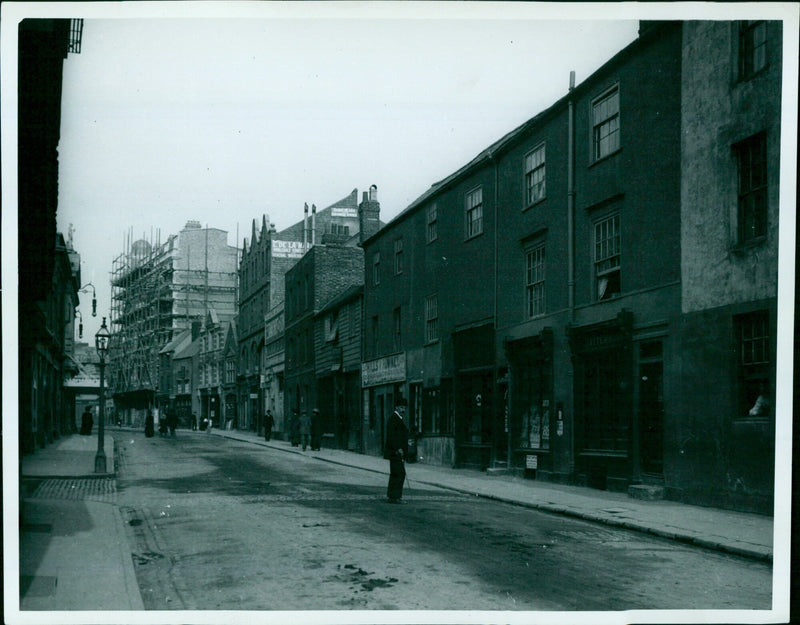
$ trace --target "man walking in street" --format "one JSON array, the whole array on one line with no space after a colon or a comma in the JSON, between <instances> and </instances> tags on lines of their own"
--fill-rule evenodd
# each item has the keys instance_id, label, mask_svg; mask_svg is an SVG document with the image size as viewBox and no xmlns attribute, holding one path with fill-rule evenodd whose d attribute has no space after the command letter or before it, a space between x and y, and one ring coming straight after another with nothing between
<instances>
[{"instance_id":1,"label":"man walking in street","mask_svg":"<svg viewBox=\"0 0 800 625\"><path fill-rule=\"evenodd\" d=\"M93 427L93 417L90 409L88 405L84 411L82 415L80 431L80 435L90 435Z\"/></svg>"},{"instance_id":2,"label":"man walking in street","mask_svg":"<svg viewBox=\"0 0 800 625\"><path fill-rule=\"evenodd\" d=\"M270 441L271 437L271 433L274 426L274 418L272 414L271 409L268 409L265 416L265 428L264 432L265 440Z\"/></svg>"},{"instance_id":3,"label":"man walking in street","mask_svg":"<svg viewBox=\"0 0 800 625\"><path fill-rule=\"evenodd\" d=\"M321 449L322 427L321 418L319 409L314 408L312 412L311 429L311 447L312 451L318 451Z\"/></svg>"},{"instance_id":4,"label":"man walking in street","mask_svg":"<svg viewBox=\"0 0 800 625\"><path fill-rule=\"evenodd\" d=\"M395 402L395 410L388 420L386 427L386 438L384 450L384 457L390 461L390 472L387 490L388 503L396 504L401 503L406 473L403 460L408 453L408 429L404 421L407 403L402 397Z\"/></svg>"},{"instance_id":5,"label":"man walking in street","mask_svg":"<svg viewBox=\"0 0 800 625\"><path fill-rule=\"evenodd\" d=\"M299 420L300 436L303 452L311 443L311 419L305 411L301 415Z\"/></svg>"}]
</instances>

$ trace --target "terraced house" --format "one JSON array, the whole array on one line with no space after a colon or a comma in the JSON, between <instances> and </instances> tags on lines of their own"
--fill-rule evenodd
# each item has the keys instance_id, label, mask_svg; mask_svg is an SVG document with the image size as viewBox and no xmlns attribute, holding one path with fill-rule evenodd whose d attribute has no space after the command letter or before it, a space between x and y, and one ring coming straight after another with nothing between
<instances>
[{"instance_id":1,"label":"terraced house","mask_svg":"<svg viewBox=\"0 0 800 625\"><path fill-rule=\"evenodd\" d=\"M572 76L563 98L487 148L465 166L433 186L365 244L363 397L366 452L380 454L383 424L399 396L409 400L408 425L417 435L417 452L422 462L520 472L527 477L740 508L770 509L775 419L766 412L750 417L757 403L772 405L774 390L774 316L777 288L777 189L780 83L780 24L761 22L641 22L639 37L577 86Z\"/></svg>"}]
</instances>

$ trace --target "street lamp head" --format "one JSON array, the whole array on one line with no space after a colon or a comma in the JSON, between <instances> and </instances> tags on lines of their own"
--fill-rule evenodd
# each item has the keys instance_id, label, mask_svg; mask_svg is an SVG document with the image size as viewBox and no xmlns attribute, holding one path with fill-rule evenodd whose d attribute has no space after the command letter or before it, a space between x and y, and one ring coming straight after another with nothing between
<instances>
[{"instance_id":1,"label":"street lamp head","mask_svg":"<svg viewBox=\"0 0 800 625\"><path fill-rule=\"evenodd\" d=\"M110 336L110 334L106 325L106 318L102 317L102 324L95 336L96 349L102 363L107 355Z\"/></svg>"}]
</instances>

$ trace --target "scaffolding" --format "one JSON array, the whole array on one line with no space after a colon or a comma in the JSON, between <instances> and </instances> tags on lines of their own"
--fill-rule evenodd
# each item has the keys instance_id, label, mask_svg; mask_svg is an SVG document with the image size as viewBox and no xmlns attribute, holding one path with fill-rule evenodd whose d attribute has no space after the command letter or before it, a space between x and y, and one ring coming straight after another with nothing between
<instances>
[{"instance_id":1,"label":"scaffolding","mask_svg":"<svg viewBox=\"0 0 800 625\"><path fill-rule=\"evenodd\" d=\"M162 244L160 230L135 240L131 230L125 234L123 252L113 260L111 276L111 331L113 336L109 365L109 385L116 399L124 401L126 394L140 408L143 401L150 408L159 390L159 351L195 321L202 322L209 310L215 310L220 319L231 319L235 314L238 248L227 245L225 231L213 229L214 238L209 246L209 229L190 221L180 235L171 235Z\"/></svg>"}]
</instances>

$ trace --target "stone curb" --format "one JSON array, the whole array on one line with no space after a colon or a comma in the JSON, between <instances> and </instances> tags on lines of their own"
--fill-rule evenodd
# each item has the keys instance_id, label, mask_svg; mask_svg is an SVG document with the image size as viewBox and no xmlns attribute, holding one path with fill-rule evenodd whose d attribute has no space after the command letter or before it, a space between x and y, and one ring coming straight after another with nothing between
<instances>
[{"instance_id":1,"label":"stone curb","mask_svg":"<svg viewBox=\"0 0 800 625\"><path fill-rule=\"evenodd\" d=\"M647 526L639 522L623 520L594 514L580 510L575 510L555 504L543 504L527 502L507 497L489 494L433 482L415 479L415 482L463 494L475 496L508 504L570 517L656 536L711 550L769 563L773 562L773 551L757 548L739 547L694 535ZM325 462L380 474L388 475L388 471L378 470L319 456L307 455L303 452L268 444L268 441L250 440L229 435L224 431L211 432L230 439L265 447Z\"/></svg>"}]
</instances>

